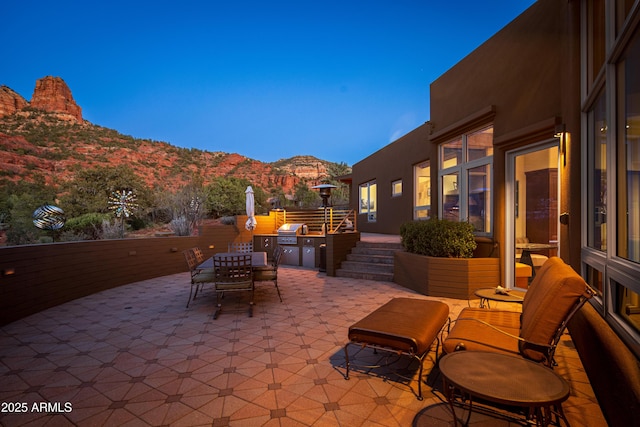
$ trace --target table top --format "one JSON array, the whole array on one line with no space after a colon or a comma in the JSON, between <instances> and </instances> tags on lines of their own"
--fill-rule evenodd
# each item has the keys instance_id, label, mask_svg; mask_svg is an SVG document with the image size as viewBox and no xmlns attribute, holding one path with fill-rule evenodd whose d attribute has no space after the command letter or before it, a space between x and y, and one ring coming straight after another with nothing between
<instances>
[{"instance_id":1,"label":"table top","mask_svg":"<svg viewBox=\"0 0 640 427\"><path fill-rule=\"evenodd\" d=\"M544 365L519 357L497 353L470 351L459 351L443 356L439 363L440 371L449 383L474 396L497 403L527 407L534 407L550 405L563 402L569 397L570 387L566 380Z\"/></svg>"},{"instance_id":2,"label":"table top","mask_svg":"<svg viewBox=\"0 0 640 427\"><path fill-rule=\"evenodd\" d=\"M536 250L556 249L558 246L557 244L543 243L516 243L515 247L518 249L531 250L535 251Z\"/></svg>"},{"instance_id":3,"label":"table top","mask_svg":"<svg viewBox=\"0 0 640 427\"><path fill-rule=\"evenodd\" d=\"M509 302L522 303L526 292L517 290L510 289L506 289L507 294L496 293L496 287L490 288L482 288L474 290L474 294L480 298L486 299L494 301L505 302Z\"/></svg>"},{"instance_id":4,"label":"table top","mask_svg":"<svg viewBox=\"0 0 640 427\"><path fill-rule=\"evenodd\" d=\"M252 267L263 267L267 266L267 252L253 252L247 253L231 252L215 253L214 257L232 256L247 255L251 255L252 261L251 259ZM206 260L196 268L201 269L213 268L213 257Z\"/></svg>"}]
</instances>

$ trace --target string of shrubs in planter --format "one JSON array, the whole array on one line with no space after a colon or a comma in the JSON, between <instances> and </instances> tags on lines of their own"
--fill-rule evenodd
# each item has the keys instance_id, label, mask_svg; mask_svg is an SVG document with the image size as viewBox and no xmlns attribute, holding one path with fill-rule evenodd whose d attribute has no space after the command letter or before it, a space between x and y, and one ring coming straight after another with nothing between
<instances>
[{"instance_id":1,"label":"string of shrubs in planter","mask_svg":"<svg viewBox=\"0 0 640 427\"><path fill-rule=\"evenodd\" d=\"M413 221L402 224L400 228L401 241L404 247L407 252L435 257L462 258L471 258L474 250L477 246L474 235L474 228L472 224L465 222L458 222L447 220L434 218L424 221Z\"/></svg>"}]
</instances>

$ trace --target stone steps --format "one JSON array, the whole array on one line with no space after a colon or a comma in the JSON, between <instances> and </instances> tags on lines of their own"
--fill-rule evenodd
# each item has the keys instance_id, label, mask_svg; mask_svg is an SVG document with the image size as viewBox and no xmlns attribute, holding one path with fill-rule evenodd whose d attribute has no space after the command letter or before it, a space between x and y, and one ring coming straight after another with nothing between
<instances>
[{"instance_id":1,"label":"stone steps","mask_svg":"<svg viewBox=\"0 0 640 427\"><path fill-rule=\"evenodd\" d=\"M393 281L394 269L394 253L399 250L403 250L402 244L396 243L364 242L360 240L357 244L347 256L347 260L342 262L341 268L336 271L336 276L341 277L381 281Z\"/></svg>"}]
</instances>

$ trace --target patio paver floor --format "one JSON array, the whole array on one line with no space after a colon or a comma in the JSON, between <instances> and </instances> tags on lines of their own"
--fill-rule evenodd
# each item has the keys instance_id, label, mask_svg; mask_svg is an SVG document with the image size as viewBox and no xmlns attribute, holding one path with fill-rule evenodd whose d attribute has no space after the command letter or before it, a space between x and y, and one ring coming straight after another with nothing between
<instances>
[{"instance_id":1,"label":"patio paver floor","mask_svg":"<svg viewBox=\"0 0 640 427\"><path fill-rule=\"evenodd\" d=\"M366 368L355 368L349 381L344 379L344 347L349 326L395 296L441 300L450 306L452 320L468 301L426 297L392 283L332 277L314 270L281 266L279 284L284 302L280 303L271 282L257 283L253 318L248 317L247 297L239 293L225 296L221 316L213 321L215 296L210 287L185 309L189 289L187 272L129 284L57 306L0 328L0 402L27 403L27 413L0 412L1 426L54 425L187 426L422 426L453 425L439 388L441 380L431 376L423 386L424 401L416 400L417 383L397 377L398 371L415 380L418 365L406 358L368 373ZM606 426L569 335L565 335L558 349L556 371L572 384L572 393L564 407L571 424L583 426ZM351 347L356 364L388 363L389 354ZM516 425L474 413L471 425ZM432 371L433 355L425 363L425 373ZM40 412L33 410L33 404L49 404Z\"/></svg>"}]
</instances>

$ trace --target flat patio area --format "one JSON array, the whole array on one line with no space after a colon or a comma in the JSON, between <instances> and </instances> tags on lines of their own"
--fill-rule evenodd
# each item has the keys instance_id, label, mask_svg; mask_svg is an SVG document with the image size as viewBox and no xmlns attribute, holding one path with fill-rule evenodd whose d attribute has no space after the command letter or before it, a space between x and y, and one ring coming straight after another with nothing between
<instances>
[{"instance_id":1,"label":"flat patio area","mask_svg":"<svg viewBox=\"0 0 640 427\"><path fill-rule=\"evenodd\" d=\"M226 295L220 319L212 320L215 298L210 286L186 309L190 278L187 272L123 286L61 305L0 328L0 402L27 402L28 413L0 413L1 426L50 425L175 426L445 426L454 425L441 391L441 378L430 372L433 364L433 352L425 363L424 401L416 400L417 384L394 375L398 371L409 377L417 376L417 364L404 357L387 367L371 371L355 367L348 381L344 379L344 347L349 326L393 297L411 297L439 300L449 304L452 320L470 301L426 297L392 283L332 277L307 269L281 266L279 284L284 302L280 303L272 282L256 283L254 318L247 317L247 296L240 294ZM572 384L571 396L563 407L573 426L606 426L569 336L565 335L556 354L558 365L555 370ZM350 346L353 364L388 363L389 354ZM72 410L53 414L30 411L34 402L60 403L62 412L69 402ZM474 414L470 425L519 425Z\"/></svg>"}]
</instances>

